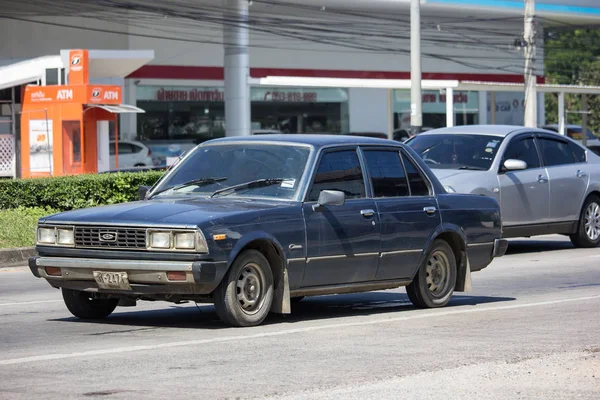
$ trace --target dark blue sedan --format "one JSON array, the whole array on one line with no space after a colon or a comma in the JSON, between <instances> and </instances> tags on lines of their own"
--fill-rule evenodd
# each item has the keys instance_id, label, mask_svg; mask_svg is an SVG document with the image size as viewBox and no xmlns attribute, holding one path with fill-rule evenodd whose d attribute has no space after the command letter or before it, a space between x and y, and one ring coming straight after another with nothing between
<instances>
[{"instance_id":1,"label":"dark blue sedan","mask_svg":"<svg viewBox=\"0 0 600 400\"><path fill-rule=\"evenodd\" d=\"M138 300L213 302L220 319L233 326L259 325L270 312L291 313L291 303L307 296L372 291L406 286L411 301L418 307L445 307L454 292L470 291L470 273L484 268L506 251L507 243L503 238L499 205L493 198L475 195L447 193L421 158L410 148L398 142L375 138L323 135L272 135L217 139L205 142L186 154L153 188L141 188L141 201L65 212L39 219L36 256L29 263L32 273L61 289L66 306L76 317L96 319L106 317L118 306L134 306Z\"/></svg>"}]
</instances>

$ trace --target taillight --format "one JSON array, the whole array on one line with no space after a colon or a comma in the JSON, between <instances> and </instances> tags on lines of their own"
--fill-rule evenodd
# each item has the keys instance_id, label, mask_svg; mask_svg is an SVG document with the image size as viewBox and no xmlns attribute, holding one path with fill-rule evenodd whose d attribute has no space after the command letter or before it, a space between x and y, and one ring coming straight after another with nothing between
<instances>
[{"instance_id":1,"label":"taillight","mask_svg":"<svg viewBox=\"0 0 600 400\"><path fill-rule=\"evenodd\" d=\"M151 157L152 153L152 151L149 147L147 156L150 157Z\"/></svg>"}]
</instances>

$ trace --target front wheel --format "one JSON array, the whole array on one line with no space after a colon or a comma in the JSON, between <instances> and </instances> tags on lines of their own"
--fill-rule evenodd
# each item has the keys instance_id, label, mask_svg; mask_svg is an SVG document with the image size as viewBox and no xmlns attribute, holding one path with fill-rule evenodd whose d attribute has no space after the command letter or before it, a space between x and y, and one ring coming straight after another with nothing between
<instances>
[{"instance_id":1,"label":"front wheel","mask_svg":"<svg viewBox=\"0 0 600 400\"><path fill-rule=\"evenodd\" d=\"M457 276L457 270L456 259L453 251L446 241L440 239L436 239L426 254L425 262L421 265L413 281L407 286L406 290L410 300L416 307L425 308L433 308L446 306L454 292Z\"/></svg>"},{"instance_id":2,"label":"front wheel","mask_svg":"<svg viewBox=\"0 0 600 400\"><path fill-rule=\"evenodd\" d=\"M76 317L83 319L100 319L105 318L113 312L117 306L119 301L118 299L102 299L92 298L89 293L86 292L62 288L62 294L64 302L69 311Z\"/></svg>"},{"instance_id":3,"label":"front wheel","mask_svg":"<svg viewBox=\"0 0 600 400\"><path fill-rule=\"evenodd\" d=\"M600 243L600 197L593 195L587 198L582 208L578 225L577 233L570 235L570 239L574 246L581 248L592 248L597 247Z\"/></svg>"},{"instance_id":4,"label":"front wheel","mask_svg":"<svg viewBox=\"0 0 600 400\"><path fill-rule=\"evenodd\" d=\"M240 254L232 265L229 271L215 292L214 304L217 313L221 320L230 325L238 327L256 326L263 322L271 308L274 293L272 272L268 261L263 254L255 250L248 250Z\"/></svg>"}]
</instances>

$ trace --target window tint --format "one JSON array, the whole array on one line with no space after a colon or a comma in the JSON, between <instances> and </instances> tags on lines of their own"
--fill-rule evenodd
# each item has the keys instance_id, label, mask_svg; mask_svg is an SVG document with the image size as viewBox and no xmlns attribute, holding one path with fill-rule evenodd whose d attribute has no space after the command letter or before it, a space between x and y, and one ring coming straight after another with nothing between
<instances>
[{"instance_id":1,"label":"window tint","mask_svg":"<svg viewBox=\"0 0 600 400\"><path fill-rule=\"evenodd\" d=\"M575 156L577 162L586 162L586 156L585 149L572 142L569 142L569 145Z\"/></svg>"},{"instance_id":2,"label":"window tint","mask_svg":"<svg viewBox=\"0 0 600 400\"><path fill-rule=\"evenodd\" d=\"M371 151L365 151L365 156L367 161L367 165L370 173L374 192L374 197L393 197L408 196L409 192L408 183L402 162L398 151Z\"/></svg>"},{"instance_id":3,"label":"window tint","mask_svg":"<svg viewBox=\"0 0 600 400\"><path fill-rule=\"evenodd\" d=\"M123 154L132 153L133 151L133 149L131 145L126 143L119 143L118 146L118 150L119 154Z\"/></svg>"},{"instance_id":4,"label":"window tint","mask_svg":"<svg viewBox=\"0 0 600 400\"><path fill-rule=\"evenodd\" d=\"M402 157L406 171L409 181L410 188L412 196L426 196L430 195L430 191L425 179L419 170L411 160L402 152Z\"/></svg>"},{"instance_id":5,"label":"window tint","mask_svg":"<svg viewBox=\"0 0 600 400\"><path fill-rule=\"evenodd\" d=\"M543 156L544 162L546 166L554 166L576 163L575 157L570 147L567 142L564 142L547 138L540 138L539 141L541 145L541 151Z\"/></svg>"},{"instance_id":6,"label":"window tint","mask_svg":"<svg viewBox=\"0 0 600 400\"><path fill-rule=\"evenodd\" d=\"M512 140L504 153L503 162L509 159L515 159L523 161L527 163L527 169L539 168L541 164L536 149L534 139L530 137L520 139Z\"/></svg>"},{"instance_id":7,"label":"window tint","mask_svg":"<svg viewBox=\"0 0 600 400\"><path fill-rule=\"evenodd\" d=\"M347 199L359 198L366 197L365 188L362 171L357 153L353 150L325 153L321 159L309 196L308 201L317 201L321 190L336 190L344 192Z\"/></svg>"}]
</instances>

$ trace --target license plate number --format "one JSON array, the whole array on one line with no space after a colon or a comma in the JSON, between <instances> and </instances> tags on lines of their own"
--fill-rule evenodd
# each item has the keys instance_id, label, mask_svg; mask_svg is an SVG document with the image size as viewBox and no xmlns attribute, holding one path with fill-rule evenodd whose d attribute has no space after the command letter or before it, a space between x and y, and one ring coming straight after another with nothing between
<instances>
[{"instance_id":1,"label":"license plate number","mask_svg":"<svg viewBox=\"0 0 600 400\"><path fill-rule=\"evenodd\" d=\"M132 290L129 283L128 276L126 272L111 272L95 271L93 272L95 280L98 284L99 288L104 289Z\"/></svg>"}]
</instances>

